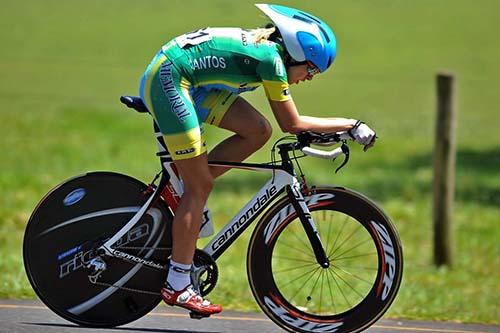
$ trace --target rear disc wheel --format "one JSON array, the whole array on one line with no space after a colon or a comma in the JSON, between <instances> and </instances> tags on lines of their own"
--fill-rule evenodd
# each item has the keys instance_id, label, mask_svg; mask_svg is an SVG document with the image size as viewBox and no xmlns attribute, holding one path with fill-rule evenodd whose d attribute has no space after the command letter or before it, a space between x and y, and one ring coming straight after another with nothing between
<instances>
[{"instance_id":1,"label":"rear disc wheel","mask_svg":"<svg viewBox=\"0 0 500 333\"><path fill-rule=\"evenodd\" d=\"M125 324L141 317L150 311L161 301L161 297L151 292L158 292L166 277L166 271L151 269L139 263L131 263L115 258L103 257L107 267L97 281L108 285L92 284L89 280L89 269L85 268L94 255L92 249L111 237L135 215L151 194L146 193L147 185L129 176L108 172L94 172L75 177L57 186L42 199L31 216L26 229L23 246L24 265L31 285L41 300L52 310L62 317L79 325L95 327L111 327ZM167 261L166 252L155 248L171 248L171 213L162 201L157 201L135 225L116 244L116 249L148 260L161 263ZM133 292L129 289L149 291L150 293Z\"/></svg>"}]
</instances>

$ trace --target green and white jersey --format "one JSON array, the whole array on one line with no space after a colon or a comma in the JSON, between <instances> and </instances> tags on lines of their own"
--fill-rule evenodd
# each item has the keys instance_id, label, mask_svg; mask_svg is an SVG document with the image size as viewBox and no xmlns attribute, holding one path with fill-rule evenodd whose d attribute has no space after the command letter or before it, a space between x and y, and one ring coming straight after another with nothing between
<instances>
[{"instance_id":1,"label":"green and white jersey","mask_svg":"<svg viewBox=\"0 0 500 333\"><path fill-rule=\"evenodd\" d=\"M285 101L291 99L286 71L282 59L283 50L278 44L266 40L256 41L250 30L245 30L238 28L204 28L178 37L163 46L162 51L190 84L191 88L203 87L207 89L218 89L227 90L237 94L247 91L255 90L258 86L263 85L268 99L275 101Z\"/></svg>"}]
</instances>

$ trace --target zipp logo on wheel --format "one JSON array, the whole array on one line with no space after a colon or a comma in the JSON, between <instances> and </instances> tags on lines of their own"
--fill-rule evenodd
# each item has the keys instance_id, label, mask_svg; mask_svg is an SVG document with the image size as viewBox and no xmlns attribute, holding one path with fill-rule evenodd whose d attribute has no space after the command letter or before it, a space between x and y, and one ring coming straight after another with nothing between
<instances>
[{"instance_id":1,"label":"zipp logo on wheel","mask_svg":"<svg viewBox=\"0 0 500 333\"><path fill-rule=\"evenodd\" d=\"M342 322L328 323L311 322L295 316L281 305L278 305L275 303L268 297L264 297L264 301L270 310L282 320L288 324L296 328L309 332L336 332L343 324Z\"/></svg>"},{"instance_id":2,"label":"zipp logo on wheel","mask_svg":"<svg viewBox=\"0 0 500 333\"><path fill-rule=\"evenodd\" d=\"M392 287L396 272L396 267L395 252L394 247L391 240L388 232L384 226L374 221L371 221L371 224L375 229L381 240L384 254L385 270L383 281L383 288L381 297L382 301L385 301Z\"/></svg>"},{"instance_id":3,"label":"zipp logo on wheel","mask_svg":"<svg viewBox=\"0 0 500 333\"><path fill-rule=\"evenodd\" d=\"M295 210L292 205L293 204L289 204L272 217L272 219L265 229L265 242L267 245L275 232L281 225L284 222L295 212ZM335 195L328 193L319 193L304 198L305 204L308 206L312 206L318 204L319 202L328 200L333 198Z\"/></svg>"}]
</instances>

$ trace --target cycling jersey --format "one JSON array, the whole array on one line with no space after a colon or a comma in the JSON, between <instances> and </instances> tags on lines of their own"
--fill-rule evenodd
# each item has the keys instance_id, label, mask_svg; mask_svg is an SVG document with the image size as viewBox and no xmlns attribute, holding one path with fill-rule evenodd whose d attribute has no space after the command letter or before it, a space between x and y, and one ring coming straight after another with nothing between
<instances>
[{"instance_id":1,"label":"cycling jersey","mask_svg":"<svg viewBox=\"0 0 500 333\"><path fill-rule=\"evenodd\" d=\"M283 49L277 44L266 40L256 41L250 31L237 28L207 28L180 36L165 44L147 68L141 83L141 97L152 112L160 128L166 139L167 145L174 159L183 159L197 156L206 151L201 124L206 121L217 126L225 113L240 93L253 90L262 84L269 99L275 101L285 101L291 98L289 91L286 71L282 59Z\"/></svg>"}]
</instances>

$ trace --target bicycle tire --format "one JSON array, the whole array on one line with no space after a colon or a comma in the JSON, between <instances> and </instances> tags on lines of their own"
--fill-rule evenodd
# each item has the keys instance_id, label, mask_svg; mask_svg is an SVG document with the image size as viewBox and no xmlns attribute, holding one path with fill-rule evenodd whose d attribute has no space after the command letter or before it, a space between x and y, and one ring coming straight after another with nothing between
<instances>
[{"instance_id":1,"label":"bicycle tire","mask_svg":"<svg viewBox=\"0 0 500 333\"><path fill-rule=\"evenodd\" d=\"M52 189L39 203L32 214L27 224L23 245L24 266L30 283L41 301L57 314L65 319L82 326L97 327L112 327L122 325L138 319L152 310L161 300L161 296L145 293L140 293L115 287L92 284L88 279L89 271L84 267L92 255L89 249L95 240L105 240L112 236L135 214L151 194L145 192L148 186L133 177L111 172L91 172L71 178ZM151 260L167 262L160 250L155 252L154 247L168 248L171 243L171 213L163 201L158 200L129 232L118 241L118 245L133 247L137 249L122 251ZM168 272L147 268L137 263L131 263L115 258L104 257L108 268L101 275L102 282L122 287L159 292Z\"/></svg>"},{"instance_id":2,"label":"bicycle tire","mask_svg":"<svg viewBox=\"0 0 500 333\"><path fill-rule=\"evenodd\" d=\"M330 268L320 268L299 219L288 198L284 197L263 216L252 234L247 257L247 273L253 295L261 308L271 320L284 329L291 332L333 332L344 333L359 332L369 327L385 313L395 298L401 282L403 269L403 257L401 243L393 224L377 205L363 195L344 188L321 187L304 196L317 227L321 239L330 261ZM307 273L298 273L299 269Z\"/></svg>"}]
</instances>

